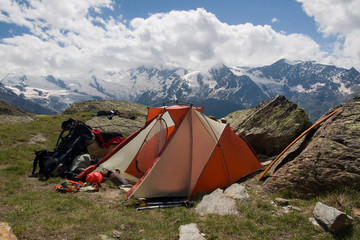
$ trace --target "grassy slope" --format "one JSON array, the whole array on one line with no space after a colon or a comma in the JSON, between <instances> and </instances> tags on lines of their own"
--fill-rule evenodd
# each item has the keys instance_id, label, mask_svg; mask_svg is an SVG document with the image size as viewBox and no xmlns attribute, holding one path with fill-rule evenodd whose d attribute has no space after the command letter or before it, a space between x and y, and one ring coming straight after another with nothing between
<instances>
[{"instance_id":1,"label":"grassy slope","mask_svg":"<svg viewBox=\"0 0 360 240\"><path fill-rule=\"evenodd\" d=\"M253 201L249 203L238 203L239 211L243 214L239 217L210 215L206 217L199 217L194 210L181 207L176 208L141 211L137 211L130 205L134 200L127 201L126 206L119 203L124 199L124 192L115 188L109 183L105 183L106 188L97 193L85 193L63 194L54 192L54 186L63 180L58 178L43 182L27 177L31 174L34 150L44 149L53 149L60 130L61 122L70 117L84 121L88 118L88 114L77 114L73 115L45 116L37 116L33 122L8 125L0 124L0 221L8 222L19 239L102 239L102 235L117 237L121 239L179 239L179 225L197 223L201 232L205 233L207 239L335 239L332 235L313 225L308 220L317 201L337 207L352 215L352 210L360 207L360 194L349 190L341 190L309 201L297 199L290 199L290 204L300 207L303 211L286 214L281 214L281 208L269 203L277 196L289 197L289 194L267 195L262 192L260 183L255 180L260 173L248 179L245 183ZM356 239L360 236L359 219L355 218L355 228L346 234L347 239ZM198 196L196 203L201 200Z\"/></svg>"}]
</instances>

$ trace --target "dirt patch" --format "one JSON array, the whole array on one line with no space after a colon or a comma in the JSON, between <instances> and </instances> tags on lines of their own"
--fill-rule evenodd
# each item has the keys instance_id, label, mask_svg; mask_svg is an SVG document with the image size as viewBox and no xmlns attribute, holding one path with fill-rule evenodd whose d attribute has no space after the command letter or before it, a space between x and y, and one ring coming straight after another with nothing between
<instances>
[{"instance_id":1,"label":"dirt patch","mask_svg":"<svg viewBox=\"0 0 360 240\"><path fill-rule=\"evenodd\" d=\"M109 180L102 183L102 187L98 191L67 193L68 194L76 194L81 197L83 197L92 201L103 205L111 208L120 203L124 198L125 191L120 189L115 186L112 186ZM33 176L29 176L27 179L28 186L26 187L30 190L42 191L47 190L55 191L55 186L60 184L67 179L56 178L56 179L51 179L47 181L40 181L37 177Z\"/></svg>"},{"instance_id":2,"label":"dirt patch","mask_svg":"<svg viewBox=\"0 0 360 240\"><path fill-rule=\"evenodd\" d=\"M39 144L37 143L41 144L44 143L48 141L48 138L44 135L46 134L38 133L40 134L36 134L31 137L28 142L28 144Z\"/></svg>"},{"instance_id":3,"label":"dirt patch","mask_svg":"<svg viewBox=\"0 0 360 240\"><path fill-rule=\"evenodd\" d=\"M33 120L34 119L29 116L20 116L4 115L0 115L0 124L14 124L27 123L33 121Z\"/></svg>"},{"instance_id":4,"label":"dirt patch","mask_svg":"<svg viewBox=\"0 0 360 240\"><path fill-rule=\"evenodd\" d=\"M105 206L109 208L112 208L118 204L119 204L124 200L124 196L125 192L117 188L113 187L105 187L107 188L102 188L97 192L80 192L79 194L84 197L98 203L100 203Z\"/></svg>"},{"instance_id":5,"label":"dirt patch","mask_svg":"<svg viewBox=\"0 0 360 240\"><path fill-rule=\"evenodd\" d=\"M54 186L59 184L61 182L57 183L52 183L45 181L40 181L38 177L34 176L28 176L27 178L26 176L26 181L28 184L28 186L27 186L29 190L36 190L40 191L47 190L54 190Z\"/></svg>"}]
</instances>

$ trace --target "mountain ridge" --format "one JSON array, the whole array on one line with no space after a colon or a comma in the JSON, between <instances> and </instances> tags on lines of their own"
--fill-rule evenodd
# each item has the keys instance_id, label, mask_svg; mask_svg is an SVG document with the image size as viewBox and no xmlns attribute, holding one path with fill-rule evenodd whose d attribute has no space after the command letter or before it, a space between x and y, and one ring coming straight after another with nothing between
<instances>
[{"instance_id":1,"label":"mountain ridge","mask_svg":"<svg viewBox=\"0 0 360 240\"><path fill-rule=\"evenodd\" d=\"M281 59L270 65L259 67L228 67L221 63L205 71L191 71L183 68L171 69L163 69L142 66L123 72L88 73L89 75L80 79L60 78L51 75L45 76L9 75L0 80L4 88L14 93L21 98L34 102L55 112L60 112L73 103L86 100L105 99L110 99L133 102L148 105L159 102L177 99L181 99L192 102L197 105L205 107L206 114L218 117L222 117L233 111L246 108L252 107L275 96L280 94L302 107L309 115L311 120L314 121L330 108L350 99L360 92L360 74L355 68L345 69L330 65L326 65L311 61L303 61L291 62L285 59Z\"/></svg>"}]
</instances>

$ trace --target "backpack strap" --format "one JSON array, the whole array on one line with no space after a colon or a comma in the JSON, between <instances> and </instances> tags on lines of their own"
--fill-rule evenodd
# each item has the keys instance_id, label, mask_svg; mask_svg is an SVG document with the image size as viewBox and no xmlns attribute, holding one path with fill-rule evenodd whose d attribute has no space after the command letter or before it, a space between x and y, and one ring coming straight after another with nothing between
<instances>
[{"instance_id":1,"label":"backpack strap","mask_svg":"<svg viewBox=\"0 0 360 240\"><path fill-rule=\"evenodd\" d=\"M32 175L34 175L36 171L37 165L39 164L40 166L40 161L42 161L45 157L49 155L49 154L48 150L38 150L40 151L35 151L35 155L36 155L33 162L33 168Z\"/></svg>"}]
</instances>

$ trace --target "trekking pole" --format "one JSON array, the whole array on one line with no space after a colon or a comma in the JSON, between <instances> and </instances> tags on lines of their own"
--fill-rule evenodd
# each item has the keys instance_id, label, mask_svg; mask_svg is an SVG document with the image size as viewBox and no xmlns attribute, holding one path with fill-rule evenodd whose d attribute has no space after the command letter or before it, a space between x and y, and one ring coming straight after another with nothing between
<instances>
[{"instance_id":1,"label":"trekking pole","mask_svg":"<svg viewBox=\"0 0 360 240\"><path fill-rule=\"evenodd\" d=\"M166 208L180 206L184 206L188 208L194 207L193 206L194 203L192 201L186 200L187 201L183 201L165 202L156 202L142 203L139 205L141 206L135 209L138 210L153 209L160 208Z\"/></svg>"}]
</instances>

